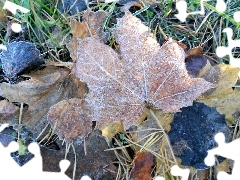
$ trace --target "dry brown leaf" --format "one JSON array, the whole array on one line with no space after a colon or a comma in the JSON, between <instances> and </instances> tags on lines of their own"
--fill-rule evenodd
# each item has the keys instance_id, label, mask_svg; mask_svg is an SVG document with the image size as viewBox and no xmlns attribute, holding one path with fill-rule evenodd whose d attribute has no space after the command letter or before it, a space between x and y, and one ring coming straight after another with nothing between
<instances>
[{"instance_id":1,"label":"dry brown leaf","mask_svg":"<svg viewBox=\"0 0 240 180\"><path fill-rule=\"evenodd\" d=\"M123 133L124 131L124 127L122 123L123 122L114 122L109 124L105 127L103 127L102 131L102 135L107 138L109 142L111 141L114 136L118 133L122 132Z\"/></svg>"},{"instance_id":2,"label":"dry brown leaf","mask_svg":"<svg viewBox=\"0 0 240 180\"><path fill-rule=\"evenodd\" d=\"M195 55L202 55L203 51L203 48L201 46L197 46L197 47L191 49L187 51L185 59L186 58L187 59L189 57Z\"/></svg>"},{"instance_id":3,"label":"dry brown leaf","mask_svg":"<svg viewBox=\"0 0 240 180\"><path fill-rule=\"evenodd\" d=\"M174 40L170 40L161 47L154 38L149 28L143 25L141 21L129 12L127 12L124 17L118 20L117 27L115 32L116 36L116 40L119 45L119 54L110 47L102 43L100 39L96 36L83 39L78 39L79 44L78 49L71 49L72 53L77 56L76 68L76 72L80 80L87 83L90 91L85 100L89 103L93 110L92 120L97 122L100 126L106 123L123 120L124 127L127 129L136 122L147 105L153 105L154 108L160 108L165 112L173 112L180 111L180 107L190 106L195 99L202 93L215 86L201 78L190 78L185 67L184 58L185 60L185 53Z\"/></svg>"},{"instance_id":4,"label":"dry brown leaf","mask_svg":"<svg viewBox=\"0 0 240 180\"><path fill-rule=\"evenodd\" d=\"M69 44L67 44L67 46L71 54L71 57L74 62L76 62L77 58L75 54L71 51L74 49L77 49L78 45L77 37L83 39L87 37L90 37L96 34L99 35L101 34L101 27L103 23L106 19L108 15L105 11L99 11L95 12L88 10L84 13L83 17L83 21L81 22L76 21L78 20L72 19L71 18L70 24L71 28L71 32L73 36Z\"/></svg>"},{"instance_id":5,"label":"dry brown leaf","mask_svg":"<svg viewBox=\"0 0 240 180\"><path fill-rule=\"evenodd\" d=\"M8 100L3 100L1 101L0 102L0 120L9 119L13 119L17 120L18 116L19 116L19 108L15 105L13 103L6 101Z\"/></svg>"},{"instance_id":6,"label":"dry brown leaf","mask_svg":"<svg viewBox=\"0 0 240 180\"><path fill-rule=\"evenodd\" d=\"M15 102L24 103L30 106L23 113L22 123L23 123L31 128L32 132L36 133L35 136L40 132L45 125L46 121L46 115L50 107L55 104L64 99L72 98L74 97L78 98L82 98L85 93L85 83L81 83L78 79L74 79L74 74L70 74L70 70L66 68L60 68L54 67L49 66L42 70L37 71L30 74L31 79L29 80L23 81L17 84L0 83L0 96L4 97L11 102ZM19 123L15 120L10 120L4 119L0 122L5 122L14 124Z\"/></svg>"},{"instance_id":7,"label":"dry brown leaf","mask_svg":"<svg viewBox=\"0 0 240 180\"><path fill-rule=\"evenodd\" d=\"M74 141L72 140L83 141L86 136L92 131L92 123L88 116L91 113L87 105L84 100L75 98L70 99L61 101L50 108L47 118L52 127L56 128L55 131L61 139L65 139L69 142L70 142Z\"/></svg>"},{"instance_id":8,"label":"dry brown leaf","mask_svg":"<svg viewBox=\"0 0 240 180\"><path fill-rule=\"evenodd\" d=\"M151 178L151 174L154 163L154 158L153 154L152 154L148 152L138 152L136 158L134 160L134 165L132 171L131 169L130 179L133 180L150 180Z\"/></svg>"},{"instance_id":9,"label":"dry brown leaf","mask_svg":"<svg viewBox=\"0 0 240 180\"><path fill-rule=\"evenodd\" d=\"M216 107L217 111L222 114L226 115L226 119L228 123L233 124L233 118L232 116L236 110L236 109L240 107L240 93L237 89L233 90L232 88L235 84L237 80L238 76L239 69L237 68L231 68L230 65L221 64L219 65L211 68L201 77L212 83L217 83L218 85L216 89L213 89L207 92L205 96L199 98L198 101L203 103L211 107Z\"/></svg>"},{"instance_id":10,"label":"dry brown leaf","mask_svg":"<svg viewBox=\"0 0 240 180\"><path fill-rule=\"evenodd\" d=\"M100 34L101 30L101 26L106 19L108 15L105 11L102 11L100 10L96 12L90 11L92 10L88 10L84 13L83 17L83 21L81 22L76 21L78 20L72 19L71 20L71 32L74 37L83 39L87 37L90 37L96 34Z\"/></svg>"}]
</instances>

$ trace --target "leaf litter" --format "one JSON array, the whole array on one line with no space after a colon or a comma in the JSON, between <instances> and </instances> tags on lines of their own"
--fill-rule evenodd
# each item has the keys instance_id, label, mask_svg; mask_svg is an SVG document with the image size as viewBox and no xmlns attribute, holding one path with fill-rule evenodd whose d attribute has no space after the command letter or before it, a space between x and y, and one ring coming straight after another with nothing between
<instances>
[{"instance_id":1,"label":"leaf litter","mask_svg":"<svg viewBox=\"0 0 240 180\"><path fill-rule=\"evenodd\" d=\"M22 103L27 105L29 107L24 110L23 115L22 123L26 125L34 132L36 137L40 133L46 124L47 123L46 116L51 106L65 99L72 98L82 98L84 93L86 92L85 83L80 82L78 79L74 79L74 74L70 74L70 70L66 68L61 68L50 66L42 70L37 71L29 74L30 79L25 81L20 82L16 84L0 83L0 96L4 97L10 102L17 102ZM10 123L14 125L18 124L18 118L16 119L3 119L1 123Z\"/></svg>"},{"instance_id":2,"label":"leaf litter","mask_svg":"<svg viewBox=\"0 0 240 180\"><path fill-rule=\"evenodd\" d=\"M23 121L35 134L39 134L45 123L50 122L56 133L69 142L73 142L76 149L76 154L70 154L71 163L75 161L73 156L77 156L77 167L76 176L79 180L83 174L88 174L96 179L111 177L115 178L114 175L104 175L105 169L116 158L112 150L110 154L104 154L109 147L99 132L97 136L93 134L90 120L97 121L97 128L104 127L108 123L113 126L104 132L109 142L115 133L122 132L138 122L145 109L163 109L159 116L179 112L184 107L191 106L196 99L203 93L207 91L198 101L209 102L214 106L215 99L220 97L223 92L215 86L222 83L223 74L231 71L229 78L236 77L236 71L231 68L224 68L216 73L210 72L200 72L205 64L197 70L193 77L201 74L201 78L190 78L185 66L185 53L179 43L171 38L161 47L153 37L151 30L129 12L125 14L123 18L118 19L117 26L112 32L119 48L115 51L109 46L104 44L104 34L100 27L108 16L102 12L95 12L87 11L82 22L71 21L71 32L73 36L70 42L67 46L72 58L76 65L72 70L49 66L44 69L29 74L30 79L16 84L0 83L0 95L6 99L1 101L0 113L2 122L18 123L19 108L12 103L19 102L27 105L23 113ZM236 102L231 105L232 109L227 114L227 119L232 118L231 113L236 111L236 107L240 105ZM8 76L13 79L26 68L21 66L21 69ZM166 131L169 131L169 121L164 124L164 119L158 118ZM93 167L89 161L92 157L94 162L97 157L99 164ZM57 153L43 154L43 158L55 157ZM217 106L217 110L221 109L221 105L228 106L223 99ZM231 104L231 100L238 96L232 96L228 92L228 103ZM160 155L166 155L166 149L160 148ZM233 84L233 79L231 83L224 87L230 90ZM151 151L156 151L159 146L157 142ZM186 55L200 53L199 49ZM150 115L145 124L154 119ZM81 143L76 139L84 140L86 137L86 142ZM87 83L88 90L80 80ZM236 95L238 90L229 91ZM158 125L151 122L150 127ZM62 150L58 154L66 154ZM80 26L82 32L77 32ZM125 128L120 125L121 120ZM211 70L220 66L210 68ZM70 170L74 172L73 166ZM216 91L219 96L215 96ZM166 158L161 160L166 162ZM85 122L87 126L83 127Z\"/></svg>"}]
</instances>

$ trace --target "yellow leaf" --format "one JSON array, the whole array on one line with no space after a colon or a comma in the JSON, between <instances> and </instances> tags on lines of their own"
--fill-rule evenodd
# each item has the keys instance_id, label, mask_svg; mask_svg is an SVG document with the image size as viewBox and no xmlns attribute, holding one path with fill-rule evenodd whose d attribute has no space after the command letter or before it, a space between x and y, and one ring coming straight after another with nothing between
<instances>
[{"instance_id":1,"label":"yellow leaf","mask_svg":"<svg viewBox=\"0 0 240 180\"><path fill-rule=\"evenodd\" d=\"M211 91L206 92L205 96L198 98L198 102L202 102L211 107L216 107L217 111L222 114L226 114L226 119L228 123L233 124L233 119L232 115L236 110L236 109L240 107L240 92L235 89L235 90L231 89L236 82L238 77L238 73L239 69L237 68L231 68L231 66L229 65L222 64L218 65L211 68L201 77L208 81L213 83L217 83L219 85L214 89L209 90Z\"/></svg>"}]
</instances>

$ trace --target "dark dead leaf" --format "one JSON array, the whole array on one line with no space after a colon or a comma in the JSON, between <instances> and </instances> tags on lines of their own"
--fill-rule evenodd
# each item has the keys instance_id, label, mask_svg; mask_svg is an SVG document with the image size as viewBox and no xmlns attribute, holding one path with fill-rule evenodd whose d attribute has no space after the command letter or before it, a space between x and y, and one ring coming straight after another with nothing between
<instances>
[{"instance_id":1,"label":"dark dead leaf","mask_svg":"<svg viewBox=\"0 0 240 180\"><path fill-rule=\"evenodd\" d=\"M168 133L174 153L178 157L182 159L182 165L195 167L197 169L207 169L208 167L204 164L204 159L207 155L208 150L213 148L217 145L213 140L216 133L220 132L224 133L226 138L226 142L229 142L231 139L231 130L226 123L224 114L222 115L216 111L216 108L212 108L202 103L194 102L193 106L182 108L182 112L177 112L174 116L173 122L171 124L171 129L169 133Z\"/></svg>"},{"instance_id":2,"label":"dark dead leaf","mask_svg":"<svg viewBox=\"0 0 240 180\"><path fill-rule=\"evenodd\" d=\"M185 57L184 51L178 45L174 40L170 40L161 47L154 38L149 28L142 24L141 21L127 12L125 16L118 20L117 27L115 32L116 36L116 40L119 45L119 54L110 47L102 43L99 38L95 36L83 39L78 39L78 49L71 49L71 53L77 57L76 70L77 74L81 81L86 82L90 90L85 99L90 105L93 110L92 120L97 122L100 126L108 122L118 121L122 120L125 128L127 129L137 121L147 104L151 105L155 108L160 108L165 112L178 112L180 108L192 105L192 101L196 99L200 94L215 86L201 78L190 78L185 67L184 61Z\"/></svg>"},{"instance_id":3,"label":"dark dead leaf","mask_svg":"<svg viewBox=\"0 0 240 180\"><path fill-rule=\"evenodd\" d=\"M150 5L159 5L160 4L159 1L155 0L143 0L139 1L141 0L136 0L137 1L135 2L141 3L145 6ZM118 3L118 4L123 5L124 5L131 2L131 1L135 1L135 0L119 0Z\"/></svg>"},{"instance_id":4,"label":"dark dead leaf","mask_svg":"<svg viewBox=\"0 0 240 180\"><path fill-rule=\"evenodd\" d=\"M154 164L154 158L153 154L152 154L148 152L138 152L136 158L134 160L134 165L130 175L130 180L150 180L151 178L152 169Z\"/></svg>"},{"instance_id":5,"label":"dark dead leaf","mask_svg":"<svg viewBox=\"0 0 240 180\"><path fill-rule=\"evenodd\" d=\"M4 50L3 50L0 56L0 57L2 64L2 68L4 73L9 80L10 82L14 83L18 75L22 72L27 69L31 69L40 65L44 63L44 61L41 57L40 51L36 48L35 44L28 42L22 41L18 41L20 42L14 42L10 43L6 46L8 51Z\"/></svg>"},{"instance_id":6,"label":"dark dead leaf","mask_svg":"<svg viewBox=\"0 0 240 180\"><path fill-rule=\"evenodd\" d=\"M115 155L113 151L104 151L109 148L107 143L101 135L101 131L95 131L91 133L88 136L85 141L87 154L84 154L84 143L78 144L74 143L77 159L75 179L80 179L84 175L89 175L92 179L105 180L112 180L116 178L116 174L108 171L108 167L110 167L115 159ZM60 170L58 164L60 160L64 159L65 155L65 147L60 145L60 151L50 150L46 148L41 148L43 160L43 170L48 171L55 172ZM70 146L70 150L67 155L67 159L70 160L71 164L66 173L69 177L73 177L74 154L72 149Z\"/></svg>"},{"instance_id":7,"label":"dark dead leaf","mask_svg":"<svg viewBox=\"0 0 240 180\"><path fill-rule=\"evenodd\" d=\"M42 130L45 125L46 121L46 115L50 107L55 104L65 99L74 98L82 98L85 93L85 83L81 83L78 79L74 79L74 75L72 73L70 76L70 71L66 68L61 68L53 67L49 66L42 70L37 71L30 74L31 79L29 80L23 81L17 84L0 83L0 96L4 97L10 101L8 102L18 102L23 103L28 105L28 109L23 112L22 123L30 127L31 130L37 135ZM5 122L7 123L18 124L18 120L17 122L16 119L11 120L7 119L1 119L3 124Z\"/></svg>"},{"instance_id":8,"label":"dark dead leaf","mask_svg":"<svg viewBox=\"0 0 240 180\"><path fill-rule=\"evenodd\" d=\"M85 101L81 99L73 98L74 99L70 99L61 101L50 108L47 118L49 123L51 124L52 128L55 128L55 131L61 139L65 139L69 142L70 142L74 141L72 140L83 141L86 136L92 131L92 123L90 119L89 118L90 111L88 108L88 106Z\"/></svg>"},{"instance_id":9,"label":"dark dead leaf","mask_svg":"<svg viewBox=\"0 0 240 180\"><path fill-rule=\"evenodd\" d=\"M7 147L13 140L14 142L17 136L17 134L16 130L14 130L12 126L5 128L4 130L0 132L0 141L3 146L6 147Z\"/></svg>"},{"instance_id":10,"label":"dark dead leaf","mask_svg":"<svg viewBox=\"0 0 240 180\"><path fill-rule=\"evenodd\" d=\"M209 65L213 66L216 65L213 61L209 59L205 56L201 55L192 55L190 56L189 56L185 63L186 63L186 68L190 76L194 78L197 77L201 77L199 76L200 72L202 75L202 72L201 72L205 67L209 67Z\"/></svg>"}]
</instances>

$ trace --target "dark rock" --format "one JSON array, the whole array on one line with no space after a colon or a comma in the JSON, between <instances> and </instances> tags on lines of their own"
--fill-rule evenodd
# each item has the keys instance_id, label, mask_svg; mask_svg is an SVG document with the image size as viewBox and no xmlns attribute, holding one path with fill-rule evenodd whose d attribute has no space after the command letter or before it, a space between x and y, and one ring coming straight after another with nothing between
<instances>
[{"instance_id":1,"label":"dark rock","mask_svg":"<svg viewBox=\"0 0 240 180\"><path fill-rule=\"evenodd\" d=\"M195 167L197 169L206 169L209 167L204 164L204 159L207 155L207 151L213 148L218 146L214 139L215 134L219 132L223 132L226 138L226 142L230 142L231 138L231 130L226 123L225 119L225 115L222 115L217 112L215 108L209 107L202 103L194 102L193 106L185 107L187 108L181 108L182 112L176 113L174 116L173 122L171 124L171 129L168 135L169 135L170 141L175 155L182 160L182 165ZM223 160L221 157L219 160Z\"/></svg>"},{"instance_id":2,"label":"dark rock","mask_svg":"<svg viewBox=\"0 0 240 180\"><path fill-rule=\"evenodd\" d=\"M17 78L17 76L21 74L24 71L28 69L32 69L44 63L44 61L41 57L40 51L36 48L35 44L28 42L22 41L18 41L20 42L14 42L10 43L5 47L7 47L7 51L3 50L0 56L0 59L2 63L2 68L5 75L8 79L10 83L14 83Z\"/></svg>"}]
</instances>

